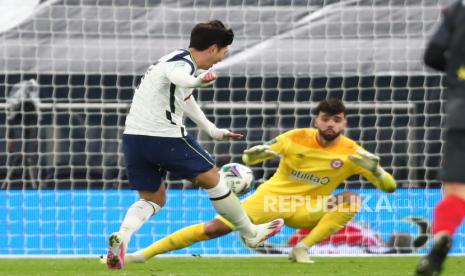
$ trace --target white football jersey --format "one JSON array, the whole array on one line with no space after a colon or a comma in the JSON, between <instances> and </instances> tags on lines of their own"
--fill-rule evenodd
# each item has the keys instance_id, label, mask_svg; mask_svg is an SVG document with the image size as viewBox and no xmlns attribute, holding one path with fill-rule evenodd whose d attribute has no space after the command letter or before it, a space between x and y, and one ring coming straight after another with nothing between
<instances>
[{"instance_id":1,"label":"white football jersey","mask_svg":"<svg viewBox=\"0 0 465 276\"><path fill-rule=\"evenodd\" d=\"M161 58L155 63L149 67L141 81L135 92L130 110L126 119L125 134L131 134L164 137L182 137L186 135L186 131L183 122L183 117L185 102L191 95L194 88L205 86L197 75L197 67L189 51L185 50L177 50Z\"/></svg>"}]
</instances>

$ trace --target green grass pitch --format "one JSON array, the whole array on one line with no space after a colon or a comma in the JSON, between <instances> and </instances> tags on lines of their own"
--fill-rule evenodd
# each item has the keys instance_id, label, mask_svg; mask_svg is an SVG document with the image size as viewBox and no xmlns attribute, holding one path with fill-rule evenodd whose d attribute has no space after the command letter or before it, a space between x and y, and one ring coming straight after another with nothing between
<instances>
[{"instance_id":1,"label":"green grass pitch","mask_svg":"<svg viewBox=\"0 0 465 276\"><path fill-rule=\"evenodd\" d=\"M415 257L329 257L315 258L316 264L300 264L290 263L285 257L274 257L270 258L256 257L211 258L203 257L196 258L190 257L180 257L178 258L156 258L144 264L129 264L122 270L107 270L105 266L99 263L97 259L0 259L0 275L19 275L30 276L41 275L45 276L102 275L145 275L149 276L168 275L215 275L219 276L230 275L338 275L413 275L414 268L419 258ZM446 263L446 268L443 275L465 275L465 257L449 257Z\"/></svg>"}]
</instances>

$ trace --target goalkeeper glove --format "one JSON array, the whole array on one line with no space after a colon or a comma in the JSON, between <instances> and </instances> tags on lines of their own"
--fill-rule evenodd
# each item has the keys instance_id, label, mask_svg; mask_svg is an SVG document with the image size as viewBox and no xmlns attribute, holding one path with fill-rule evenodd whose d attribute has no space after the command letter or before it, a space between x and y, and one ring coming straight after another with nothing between
<instances>
[{"instance_id":1,"label":"goalkeeper glove","mask_svg":"<svg viewBox=\"0 0 465 276\"><path fill-rule=\"evenodd\" d=\"M379 165L379 157L369 152L361 150L356 150L357 155L351 155L348 157L352 162L361 167L366 169L374 174L374 175L379 176L381 175L383 171L381 167Z\"/></svg>"},{"instance_id":2,"label":"goalkeeper glove","mask_svg":"<svg viewBox=\"0 0 465 276\"><path fill-rule=\"evenodd\" d=\"M243 154L242 159L245 164L255 164L265 160L271 158L278 156L278 153L275 152L269 149L271 147L268 145L257 145L249 149L244 150Z\"/></svg>"},{"instance_id":3,"label":"goalkeeper glove","mask_svg":"<svg viewBox=\"0 0 465 276\"><path fill-rule=\"evenodd\" d=\"M244 154L254 154L252 155L260 154L264 153L277 156L278 154L275 152L269 149L271 147L268 145L256 145L249 149L244 150Z\"/></svg>"}]
</instances>

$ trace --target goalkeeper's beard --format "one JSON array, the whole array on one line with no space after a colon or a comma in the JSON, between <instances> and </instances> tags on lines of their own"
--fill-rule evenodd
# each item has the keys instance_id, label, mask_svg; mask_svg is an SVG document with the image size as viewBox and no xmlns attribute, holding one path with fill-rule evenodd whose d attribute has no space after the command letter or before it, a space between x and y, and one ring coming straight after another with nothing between
<instances>
[{"instance_id":1,"label":"goalkeeper's beard","mask_svg":"<svg viewBox=\"0 0 465 276\"><path fill-rule=\"evenodd\" d=\"M323 130L319 129L318 128L318 132L321 137L326 141L329 142L333 141L342 134L342 131L339 132L325 133Z\"/></svg>"}]
</instances>

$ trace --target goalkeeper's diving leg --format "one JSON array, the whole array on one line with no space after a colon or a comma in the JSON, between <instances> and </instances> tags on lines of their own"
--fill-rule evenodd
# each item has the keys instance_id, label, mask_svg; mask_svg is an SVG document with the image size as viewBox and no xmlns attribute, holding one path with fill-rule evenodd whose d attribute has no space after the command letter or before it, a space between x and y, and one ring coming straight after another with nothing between
<instances>
[{"instance_id":1,"label":"goalkeeper's diving leg","mask_svg":"<svg viewBox=\"0 0 465 276\"><path fill-rule=\"evenodd\" d=\"M157 241L145 248L125 256L125 263L142 263L157 255L184 248L201 241L209 240L226 235L234 230L232 229L219 219L213 219L212 221L189 226L181 229L173 233L168 236ZM102 259L102 263L106 263L106 260Z\"/></svg>"},{"instance_id":2,"label":"goalkeeper's diving leg","mask_svg":"<svg viewBox=\"0 0 465 276\"><path fill-rule=\"evenodd\" d=\"M353 192L344 192L333 197L334 200L328 201L328 212L324 214L317 224L306 237L301 240L292 250L289 255L289 259L294 262L301 263L313 263L308 253L308 249L314 245L324 240L334 233L341 229L359 212L361 204L361 198Z\"/></svg>"}]
</instances>

